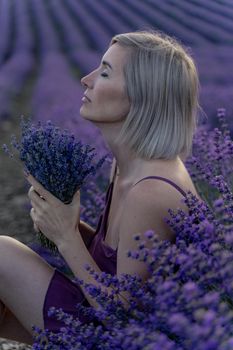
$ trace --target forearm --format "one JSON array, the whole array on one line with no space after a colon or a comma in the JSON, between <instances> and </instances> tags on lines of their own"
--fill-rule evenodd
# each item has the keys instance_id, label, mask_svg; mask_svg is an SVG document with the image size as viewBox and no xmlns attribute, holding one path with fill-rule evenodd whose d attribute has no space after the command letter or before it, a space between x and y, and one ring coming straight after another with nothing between
<instances>
[{"instance_id":1,"label":"forearm","mask_svg":"<svg viewBox=\"0 0 233 350\"><path fill-rule=\"evenodd\" d=\"M87 249L82 239L80 234L78 234L72 238L72 241L68 242L67 241L59 245L58 248L60 253L66 261L75 276L80 279L85 283L91 283L100 288L100 285L89 273L84 266L87 264L91 266L97 273L100 273L101 271ZM85 289L83 285L80 285L82 291L90 305L96 308L99 306L97 302L89 296Z\"/></svg>"},{"instance_id":2,"label":"forearm","mask_svg":"<svg viewBox=\"0 0 233 350\"><path fill-rule=\"evenodd\" d=\"M66 241L62 245L58 246L59 251L60 253L66 261L75 276L80 279L86 284L92 284L99 288L104 292L106 292L110 295L112 291L112 287L106 287L101 284L95 280L93 276L83 267L87 264L97 273L101 273L100 269L90 254L81 238L81 235L75 235L70 243ZM92 307L97 308L100 306L96 301L96 300L91 297L85 289L83 285L80 285L80 287L87 300ZM121 296L120 299L124 304L127 308L128 302L125 300L126 294L123 298L123 294L121 299Z\"/></svg>"},{"instance_id":3,"label":"forearm","mask_svg":"<svg viewBox=\"0 0 233 350\"><path fill-rule=\"evenodd\" d=\"M94 236L95 232L95 231L91 226L84 222L85 221L80 220L80 222L78 226L79 231L84 242L86 247L88 248Z\"/></svg>"}]
</instances>

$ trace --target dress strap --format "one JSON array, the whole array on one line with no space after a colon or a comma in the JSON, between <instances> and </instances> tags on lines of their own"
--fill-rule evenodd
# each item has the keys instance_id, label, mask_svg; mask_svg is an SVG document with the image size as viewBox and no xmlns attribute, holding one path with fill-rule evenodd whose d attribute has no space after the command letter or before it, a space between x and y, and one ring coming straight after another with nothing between
<instances>
[{"instance_id":1,"label":"dress strap","mask_svg":"<svg viewBox=\"0 0 233 350\"><path fill-rule=\"evenodd\" d=\"M110 183L115 181L115 180L117 173L117 165L116 160L117 159L113 158L112 165L111 164L110 179Z\"/></svg>"},{"instance_id":2,"label":"dress strap","mask_svg":"<svg viewBox=\"0 0 233 350\"><path fill-rule=\"evenodd\" d=\"M148 176L140 180L136 183L133 186L133 187L140 182L147 179L153 179L151 178L162 180L170 184L174 187L184 196L186 196L186 194L184 190L183 190L176 184L170 180L159 176Z\"/></svg>"}]
</instances>

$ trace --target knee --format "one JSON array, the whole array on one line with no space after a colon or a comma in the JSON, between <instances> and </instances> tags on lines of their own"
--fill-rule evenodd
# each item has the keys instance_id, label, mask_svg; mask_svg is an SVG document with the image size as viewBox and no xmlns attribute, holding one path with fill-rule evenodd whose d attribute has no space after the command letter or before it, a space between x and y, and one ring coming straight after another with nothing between
<instances>
[{"instance_id":1,"label":"knee","mask_svg":"<svg viewBox=\"0 0 233 350\"><path fill-rule=\"evenodd\" d=\"M19 253L20 249L20 245L22 245L22 243L11 237L3 235L1 235L0 238L0 277L4 277L1 275L4 274L12 267L12 263L21 255Z\"/></svg>"},{"instance_id":2,"label":"knee","mask_svg":"<svg viewBox=\"0 0 233 350\"><path fill-rule=\"evenodd\" d=\"M5 250L6 254L9 250L10 249L11 249L19 243L20 243L20 242L13 238L9 236L4 235L0 235L0 256L5 253L4 252Z\"/></svg>"},{"instance_id":3,"label":"knee","mask_svg":"<svg viewBox=\"0 0 233 350\"><path fill-rule=\"evenodd\" d=\"M4 245L4 242L11 242L18 241L16 239L10 236L4 235L0 235L0 242L3 242Z\"/></svg>"},{"instance_id":4,"label":"knee","mask_svg":"<svg viewBox=\"0 0 233 350\"><path fill-rule=\"evenodd\" d=\"M14 247L25 246L25 244L24 244L18 240L10 236L4 235L0 235L0 245L0 249L2 249L1 247Z\"/></svg>"}]
</instances>

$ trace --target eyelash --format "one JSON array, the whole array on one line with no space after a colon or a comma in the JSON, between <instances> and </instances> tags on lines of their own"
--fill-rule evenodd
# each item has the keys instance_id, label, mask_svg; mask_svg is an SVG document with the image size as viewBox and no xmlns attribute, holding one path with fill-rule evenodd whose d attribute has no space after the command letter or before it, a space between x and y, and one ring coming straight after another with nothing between
<instances>
[{"instance_id":1,"label":"eyelash","mask_svg":"<svg viewBox=\"0 0 233 350\"><path fill-rule=\"evenodd\" d=\"M102 75L100 76L104 77L108 77L108 74L104 72L100 74Z\"/></svg>"}]
</instances>

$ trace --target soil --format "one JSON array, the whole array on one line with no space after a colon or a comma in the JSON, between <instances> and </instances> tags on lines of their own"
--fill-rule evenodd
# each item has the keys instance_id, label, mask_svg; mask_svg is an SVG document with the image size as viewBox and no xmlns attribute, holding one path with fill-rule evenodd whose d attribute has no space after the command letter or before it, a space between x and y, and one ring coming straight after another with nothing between
<instances>
[{"instance_id":1,"label":"soil","mask_svg":"<svg viewBox=\"0 0 233 350\"><path fill-rule=\"evenodd\" d=\"M35 241L35 234L33 228L32 221L29 214L30 210L30 203L27 194L29 187L26 182L23 172L22 166L8 157L1 148L3 142L10 146L10 140L12 133L19 137L20 133L19 119L21 110L28 114L28 108L26 104L28 100L28 92L32 81L29 79L21 95L16 97L12 109L12 115L4 120L0 120L0 235L5 235L13 237L25 244ZM17 349L17 350L30 349L32 348L26 345L0 338L0 350Z\"/></svg>"},{"instance_id":2,"label":"soil","mask_svg":"<svg viewBox=\"0 0 233 350\"><path fill-rule=\"evenodd\" d=\"M1 189L0 194L0 235L8 235L17 239L26 244L30 243L35 237L33 229L32 221L29 214L30 203L27 194L29 188L23 174L23 169L21 165L12 159L1 150L0 153L0 185ZM9 144L10 135L18 133L16 122L11 120L12 121L7 121L1 122L0 129L0 142L1 144L5 142Z\"/></svg>"}]
</instances>

